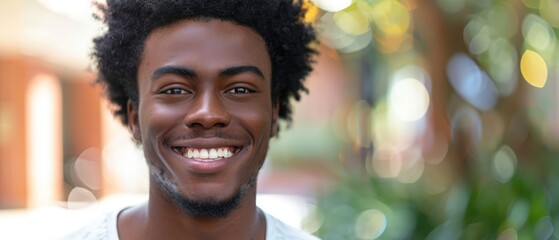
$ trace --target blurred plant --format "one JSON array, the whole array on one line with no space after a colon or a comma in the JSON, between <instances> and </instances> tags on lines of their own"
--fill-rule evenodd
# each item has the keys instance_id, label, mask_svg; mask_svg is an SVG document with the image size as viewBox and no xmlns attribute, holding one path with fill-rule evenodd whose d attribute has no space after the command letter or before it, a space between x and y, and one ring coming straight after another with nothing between
<instances>
[{"instance_id":1,"label":"blurred plant","mask_svg":"<svg viewBox=\"0 0 559 240\"><path fill-rule=\"evenodd\" d=\"M470 173L467 178L453 179L444 179L450 176L439 176L441 169L432 169L415 183L403 183L394 179L384 179L377 176L365 176L345 172L338 183L320 198L315 215L311 216L309 220L321 222L321 226L316 234L325 239L485 239L553 239L559 237L559 196L557 164L553 159L557 159L559 155L540 148L544 153L537 156L540 166L534 166L525 161L508 181L504 182L491 172L500 161L499 153L492 157L481 157L477 159L478 169ZM547 170L543 170L541 166L547 166Z\"/></svg>"},{"instance_id":2,"label":"blurred plant","mask_svg":"<svg viewBox=\"0 0 559 240\"><path fill-rule=\"evenodd\" d=\"M317 212L308 219L311 227L321 223L316 234L326 239L559 239L559 140L559 40L559 17L554 13L559 7L558 0L445 0L425 1L403 0L372 0L336 1L338 5L319 0L313 0L323 11L319 21L320 32L327 44L338 50L349 66L359 71L362 93L346 121L348 150L341 155L344 159L331 168L338 169L339 181L320 196L317 203Z\"/></svg>"}]
</instances>

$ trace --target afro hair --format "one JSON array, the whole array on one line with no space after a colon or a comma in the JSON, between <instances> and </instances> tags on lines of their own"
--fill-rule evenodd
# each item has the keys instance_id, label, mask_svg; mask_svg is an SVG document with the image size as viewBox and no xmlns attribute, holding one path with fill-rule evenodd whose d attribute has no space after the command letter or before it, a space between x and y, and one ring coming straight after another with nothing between
<instances>
[{"instance_id":1,"label":"afro hair","mask_svg":"<svg viewBox=\"0 0 559 240\"><path fill-rule=\"evenodd\" d=\"M259 34L264 40L271 60L272 70L272 99L274 103L279 104L279 118L290 121L292 112L290 104L290 99L300 100L300 93L308 91L302 83L311 70L312 59L316 52L312 46L316 39L316 33L311 25L303 21L306 11L301 0L114 0L107 0L107 4L97 6L101 12L97 17L106 25L106 31L93 40L94 46L92 57L99 72L97 82L102 85L108 98L114 107L114 115L120 119L122 123L126 125L128 121L127 112L127 104L129 100L136 106L138 105L137 72L145 41L149 34L158 28L166 26L184 19L220 19L249 27Z\"/></svg>"}]
</instances>

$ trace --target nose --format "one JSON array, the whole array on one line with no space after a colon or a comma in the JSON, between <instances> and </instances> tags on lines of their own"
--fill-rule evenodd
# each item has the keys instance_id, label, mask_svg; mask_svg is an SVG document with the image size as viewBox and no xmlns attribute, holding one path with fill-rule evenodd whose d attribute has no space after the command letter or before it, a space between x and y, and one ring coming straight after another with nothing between
<instances>
[{"instance_id":1,"label":"nose","mask_svg":"<svg viewBox=\"0 0 559 240\"><path fill-rule=\"evenodd\" d=\"M231 119L229 114L224 107L222 102L218 94L212 93L206 92L208 93L201 93L194 97L191 107L187 112L184 121L186 126L190 128L199 128L210 129L216 127L225 127L230 123Z\"/></svg>"}]
</instances>

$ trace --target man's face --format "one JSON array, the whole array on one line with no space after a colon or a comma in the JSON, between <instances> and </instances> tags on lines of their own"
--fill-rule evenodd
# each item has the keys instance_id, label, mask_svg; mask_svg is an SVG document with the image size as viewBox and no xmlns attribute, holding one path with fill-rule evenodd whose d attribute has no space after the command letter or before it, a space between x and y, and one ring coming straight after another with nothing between
<instances>
[{"instance_id":1,"label":"man's face","mask_svg":"<svg viewBox=\"0 0 559 240\"><path fill-rule=\"evenodd\" d=\"M266 156L269 140L276 130L277 108L273 106L271 98L271 65L264 41L258 34L249 28L225 21L215 20L185 20L156 30L147 37L138 73L139 107L135 108L129 103L129 126L135 139L142 143L152 177L152 187L165 188L161 191L173 198L180 197L199 204L227 202L241 191L251 187L251 179L255 178Z\"/></svg>"}]
</instances>

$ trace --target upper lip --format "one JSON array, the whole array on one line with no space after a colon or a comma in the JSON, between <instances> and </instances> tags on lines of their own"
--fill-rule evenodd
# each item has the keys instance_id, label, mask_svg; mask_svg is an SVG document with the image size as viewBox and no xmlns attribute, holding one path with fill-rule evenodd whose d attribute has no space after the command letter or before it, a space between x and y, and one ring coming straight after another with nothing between
<instances>
[{"instance_id":1,"label":"upper lip","mask_svg":"<svg viewBox=\"0 0 559 240\"><path fill-rule=\"evenodd\" d=\"M170 143L169 145L174 148L186 148L205 149L216 148L229 147L240 148L244 145L236 141L220 138L196 138L182 141L178 141Z\"/></svg>"}]
</instances>

